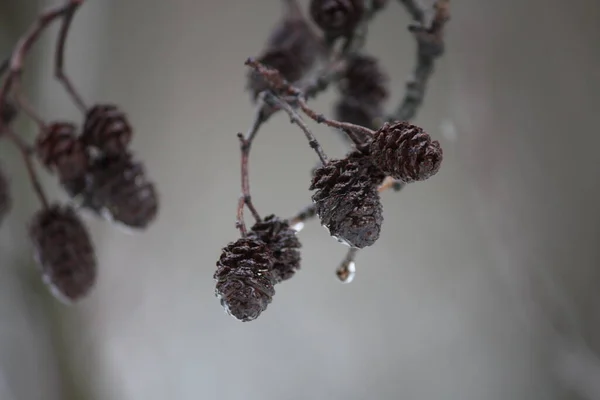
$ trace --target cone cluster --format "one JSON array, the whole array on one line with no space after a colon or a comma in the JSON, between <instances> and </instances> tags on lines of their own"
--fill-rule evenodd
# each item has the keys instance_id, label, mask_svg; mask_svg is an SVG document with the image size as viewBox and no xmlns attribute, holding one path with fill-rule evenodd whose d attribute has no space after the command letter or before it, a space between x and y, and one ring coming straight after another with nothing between
<instances>
[{"instance_id":1,"label":"cone cluster","mask_svg":"<svg viewBox=\"0 0 600 400\"><path fill-rule=\"evenodd\" d=\"M39 159L49 170L57 175L61 184L70 196L79 198L82 206L130 228L139 229L147 228L156 218L159 206L158 194L152 182L148 179L143 164L136 160L129 147L133 134L133 130L124 113L116 106L109 104L100 104L94 106L87 112L83 126L83 130L80 135L75 124L59 122L52 123L41 132L36 141L36 151Z\"/></svg>"},{"instance_id":2,"label":"cone cluster","mask_svg":"<svg viewBox=\"0 0 600 400\"><path fill-rule=\"evenodd\" d=\"M301 244L296 235L296 231L290 228L289 223L274 215L270 215L254 225L246 237L239 239L225 247L217 264L217 270L213 277L217 282L215 292L226 312L242 322L250 321L257 318L270 304L275 293L275 285L291 278L300 267L301 257L300 252Z\"/></svg>"},{"instance_id":3,"label":"cone cluster","mask_svg":"<svg viewBox=\"0 0 600 400\"><path fill-rule=\"evenodd\" d=\"M330 235L351 247L362 248L373 245L379 237L383 220L382 211L378 188L385 176L390 176L405 183L427 180L438 172L443 158L443 154L439 142L431 140L430 136L420 128L407 122L384 123L369 140L362 152L356 151L349 154L346 158L329 161L314 172L310 190L316 190L312 197L317 213L322 223L329 231Z\"/></svg>"}]
</instances>

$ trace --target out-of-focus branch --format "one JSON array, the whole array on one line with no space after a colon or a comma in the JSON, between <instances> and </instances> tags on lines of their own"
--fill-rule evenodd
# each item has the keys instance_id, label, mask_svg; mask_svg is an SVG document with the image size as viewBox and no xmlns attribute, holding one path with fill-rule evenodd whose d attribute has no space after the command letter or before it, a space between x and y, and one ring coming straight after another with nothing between
<instances>
[{"instance_id":1,"label":"out-of-focus branch","mask_svg":"<svg viewBox=\"0 0 600 400\"><path fill-rule=\"evenodd\" d=\"M444 49L444 27L449 18L449 0L438 0L435 4L435 13L432 22L427 27L425 21L425 10L414 0L400 0L415 21L409 28L417 41L417 50L416 63L412 79L406 83L406 91L400 105L394 113L388 117L388 120L410 120L415 117L423 102L428 82L434 70L435 60L443 55Z\"/></svg>"}]
</instances>

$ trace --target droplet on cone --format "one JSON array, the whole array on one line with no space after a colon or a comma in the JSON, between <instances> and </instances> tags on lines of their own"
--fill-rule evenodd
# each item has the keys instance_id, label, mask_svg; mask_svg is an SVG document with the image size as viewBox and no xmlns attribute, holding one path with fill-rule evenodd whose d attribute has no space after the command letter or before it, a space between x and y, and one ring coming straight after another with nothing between
<instances>
[{"instance_id":1,"label":"droplet on cone","mask_svg":"<svg viewBox=\"0 0 600 400\"><path fill-rule=\"evenodd\" d=\"M344 263L337 268L336 273L338 278L341 282L346 284L351 283L354 279L356 272L356 265L354 261L350 261L352 262Z\"/></svg>"}]
</instances>

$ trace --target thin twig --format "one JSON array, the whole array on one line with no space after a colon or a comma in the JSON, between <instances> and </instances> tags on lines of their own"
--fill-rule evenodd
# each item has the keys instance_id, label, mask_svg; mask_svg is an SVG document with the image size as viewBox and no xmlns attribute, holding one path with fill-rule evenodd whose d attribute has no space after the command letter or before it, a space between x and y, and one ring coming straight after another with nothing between
<instances>
[{"instance_id":1,"label":"thin twig","mask_svg":"<svg viewBox=\"0 0 600 400\"><path fill-rule=\"evenodd\" d=\"M424 20L425 11L416 1L400 0L405 6L414 19L416 24L409 27L417 41L417 60L412 79L406 83L406 92L398 108L393 115L389 116L387 120L410 120L415 117L424 100L427 84L434 70L435 60L443 55L444 49L443 33L445 24L449 19L449 0L438 0L435 4L435 14L429 27L426 27Z\"/></svg>"},{"instance_id":2,"label":"thin twig","mask_svg":"<svg viewBox=\"0 0 600 400\"><path fill-rule=\"evenodd\" d=\"M43 207L48 209L49 203L35 170L32 159L33 151L18 135L7 126L5 126L3 130L3 136L12 142L17 147L20 152L27 169L30 181Z\"/></svg>"},{"instance_id":3,"label":"thin twig","mask_svg":"<svg viewBox=\"0 0 600 400\"><path fill-rule=\"evenodd\" d=\"M41 13L36 20L30 27L24 35L18 42L11 55L9 63L9 72L0 90L0 108L2 108L10 90L14 88L13 85L19 79L24 67L24 61L34 43L38 40L42 32L53 22L57 19L65 16L70 10L79 6L84 0L70 0L62 5L53 7ZM2 129L3 122L0 121L0 132ZM29 115L35 118L35 113ZM16 96L22 98L23 96Z\"/></svg>"},{"instance_id":4,"label":"thin twig","mask_svg":"<svg viewBox=\"0 0 600 400\"><path fill-rule=\"evenodd\" d=\"M304 226L304 222L316 216L316 207L314 204L310 204L310 205L304 208L298 213L293 217L288 219L288 223L293 229L297 231L301 231Z\"/></svg>"},{"instance_id":5,"label":"thin twig","mask_svg":"<svg viewBox=\"0 0 600 400\"><path fill-rule=\"evenodd\" d=\"M20 75L15 76L12 86L14 94L14 99L20 109L30 118L37 124L40 129L44 129L45 125L45 121L43 119L36 111L24 94L23 90L21 88L21 79Z\"/></svg>"},{"instance_id":6,"label":"thin twig","mask_svg":"<svg viewBox=\"0 0 600 400\"><path fill-rule=\"evenodd\" d=\"M317 123L321 124L321 123L333 128L339 129L347 133L355 143L362 144L361 139L356 136L351 135L351 133L355 133L369 137L373 135L376 132L363 126L334 120L326 117L322 114L316 112L308 106L304 98L298 98L298 104L303 112Z\"/></svg>"},{"instance_id":7,"label":"thin twig","mask_svg":"<svg viewBox=\"0 0 600 400\"><path fill-rule=\"evenodd\" d=\"M339 280L344 283L351 283L355 276L355 259L358 252L358 248L350 248L347 253L344 259L340 264L336 270L336 274Z\"/></svg>"},{"instance_id":8,"label":"thin twig","mask_svg":"<svg viewBox=\"0 0 600 400\"><path fill-rule=\"evenodd\" d=\"M422 24L424 23L425 13L423 7L420 5L418 0L398 0L404 6L411 16L414 21Z\"/></svg>"},{"instance_id":9,"label":"thin twig","mask_svg":"<svg viewBox=\"0 0 600 400\"><path fill-rule=\"evenodd\" d=\"M351 36L346 41L343 45L342 52L343 56L360 51L366 43L369 25L377 14L383 9L380 7L376 7L375 1L371 1L369 7L364 14L363 17Z\"/></svg>"},{"instance_id":10,"label":"thin twig","mask_svg":"<svg viewBox=\"0 0 600 400\"><path fill-rule=\"evenodd\" d=\"M346 67L346 61L343 57L330 63L322 70L316 74L316 78L313 79L300 85L305 98L310 99L314 98L319 94L323 92L329 88L329 85L340 80Z\"/></svg>"},{"instance_id":11,"label":"thin twig","mask_svg":"<svg viewBox=\"0 0 600 400\"><path fill-rule=\"evenodd\" d=\"M277 103L288 112L292 118L294 123L294 115L290 114L290 110L297 115L295 111L289 103L292 101L298 105L304 113L319 124L323 123L328 126L339 129L347 133L354 142L358 145L363 145L364 141L357 135L364 135L369 136L374 134L374 131L362 126L334 120L327 118L322 114L317 113L308 106L304 95L302 91L285 80L278 70L266 66L252 58L248 58L245 63L259 73L275 93L273 97L277 97ZM299 125L306 133L305 126ZM287 100L287 96L291 96L291 100ZM354 136L353 133L359 134ZM286 100L282 100L285 96Z\"/></svg>"},{"instance_id":12,"label":"thin twig","mask_svg":"<svg viewBox=\"0 0 600 400\"><path fill-rule=\"evenodd\" d=\"M238 137L240 141L241 159L241 183L242 193L238 202L236 225L243 237L248 233L244 221L244 206L247 206L257 223L261 220L260 216L253 204L251 197L249 181L249 169L248 165L250 152L252 144L260 128L269 117L265 112L264 102L257 107L251 126L246 134L238 133Z\"/></svg>"},{"instance_id":13,"label":"thin twig","mask_svg":"<svg viewBox=\"0 0 600 400\"><path fill-rule=\"evenodd\" d=\"M64 58L66 41L75 14L81 5L81 1L75 4L65 13L60 30L55 51L55 76L57 80L62 83L68 93L76 105L82 112L86 112L87 107L82 97L75 88L75 87L66 73L64 67Z\"/></svg>"},{"instance_id":14,"label":"thin twig","mask_svg":"<svg viewBox=\"0 0 600 400\"><path fill-rule=\"evenodd\" d=\"M323 164L327 163L328 158L318 141L310 129L303 120L301 116L291 107L289 103L274 95L268 96L268 101L274 103L289 115L290 119L290 122L296 124L304 133L309 142L309 146L316 152L320 160Z\"/></svg>"}]
</instances>

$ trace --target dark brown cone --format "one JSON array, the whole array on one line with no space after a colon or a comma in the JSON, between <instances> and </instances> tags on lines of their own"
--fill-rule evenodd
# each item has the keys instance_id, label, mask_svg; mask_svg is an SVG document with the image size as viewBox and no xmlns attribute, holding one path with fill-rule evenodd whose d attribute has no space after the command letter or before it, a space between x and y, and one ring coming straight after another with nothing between
<instances>
[{"instance_id":1,"label":"dark brown cone","mask_svg":"<svg viewBox=\"0 0 600 400\"><path fill-rule=\"evenodd\" d=\"M148 180L142 163L135 161L130 153L126 153L115 157L106 156L98 159L91 165L86 191L84 205L108 216L113 220L132 228L145 229L154 221L158 213L159 205L158 194L153 183Z\"/></svg>"},{"instance_id":2,"label":"dark brown cone","mask_svg":"<svg viewBox=\"0 0 600 400\"><path fill-rule=\"evenodd\" d=\"M118 155L125 152L133 136L133 130L125 114L117 107L111 104L98 104L93 107L87 112L82 137L83 140L86 145L95 147L107 155Z\"/></svg>"},{"instance_id":3,"label":"dark brown cone","mask_svg":"<svg viewBox=\"0 0 600 400\"><path fill-rule=\"evenodd\" d=\"M295 82L299 80L311 69L315 62L321 49L321 45L316 37L304 20L300 19L290 19L288 18L275 27L268 40L266 48L256 60L267 66L278 70L283 77L290 82ZM248 75L248 81L247 88L251 91L254 101L260 92L270 88L259 74L252 70Z\"/></svg>"},{"instance_id":4,"label":"dark brown cone","mask_svg":"<svg viewBox=\"0 0 600 400\"><path fill-rule=\"evenodd\" d=\"M255 319L264 311L271 302L275 292L271 275L273 266L273 255L267 244L257 239L248 237L239 239L224 248L217 264L217 269L213 277L216 281L215 295L219 298L221 304L228 314L243 322L251 321Z\"/></svg>"},{"instance_id":5,"label":"dark brown cone","mask_svg":"<svg viewBox=\"0 0 600 400\"><path fill-rule=\"evenodd\" d=\"M4 124L8 125L12 123L13 120L17 117L18 113L18 109L14 102L9 99L5 99L0 109L0 121Z\"/></svg>"},{"instance_id":6,"label":"dark brown cone","mask_svg":"<svg viewBox=\"0 0 600 400\"><path fill-rule=\"evenodd\" d=\"M310 190L317 190L312 197L318 215L323 226L327 227L331 236L352 247L361 248L369 246L375 243L379 236L383 220L381 203L377 189L377 185L384 179L384 174L371 163L370 157L355 152L343 159L330 161L315 172Z\"/></svg>"},{"instance_id":7,"label":"dark brown cone","mask_svg":"<svg viewBox=\"0 0 600 400\"><path fill-rule=\"evenodd\" d=\"M343 76L339 84L339 89L344 97L351 97L369 105L376 107L380 105L388 98L389 94L387 87L388 83L388 77L381 69L376 58L370 56L357 54L350 57Z\"/></svg>"},{"instance_id":8,"label":"dark brown cone","mask_svg":"<svg viewBox=\"0 0 600 400\"><path fill-rule=\"evenodd\" d=\"M375 133L370 146L370 151L374 162L384 173L407 183L425 180L436 174L440 168L443 157L443 153L438 141L432 141L429 135L420 128L407 122L398 122L386 123Z\"/></svg>"},{"instance_id":9,"label":"dark brown cone","mask_svg":"<svg viewBox=\"0 0 600 400\"><path fill-rule=\"evenodd\" d=\"M311 0L310 7L310 14L314 22L328 35L333 37L340 36L350 36L361 20L365 12L364 0Z\"/></svg>"},{"instance_id":10,"label":"dark brown cone","mask_svg":"<svg viewBox=\"0 0 600 400\"><path fill-rule=\"evenodd\" d=\"M53 294L63 300L73 302L87 295L95 283L97 272L96 259L92 241L86 228L74 210L66 206L54 205L49 208L38 211L33 217L29 229L29 234L34 246L37 260L41 267L44 281L51 287Z\"/></svg>"},{"instance_id":11,"label":"dark brown cone","mask_svg":"<svg viewBox=\"0 0 600 400\"><path fill-rule=\"evenodd\" d=\"M48 126L41 132L36 141L36 152L39 159L47 168L56 173L61 181L68 181L82 177L86 173L89 163L88 155L84 145L77 136L75 125L70 123L56 122Z\"/></svg>"},{"instance_id":12,"label":"dark brown cone","mask_svg":"<svg viewBox=\"0 0 600 400\"><path fill-rule=\"evenodd\" d=\"M291 278L300 267L301 257L300 250L301 244L294 230L290 228L288 222L279 218L274 215L269 215L262 221L255 224L251 229L248 236L250 238L261 240L267 244L272 252L274 261L272 274L275 284Z\"/></svg>"},{"instance_id":13,"label":"dark brown cone","mask_svg":"<svg viewBox=\"0 0 600 400\"><path fill-rule=\"evenodd\" d=\"M11 197L9 181L4 172L3 169L0 169L0 226L4 219L9 212L12 206L12 197Z\"/></svg>"}]
</instances>

